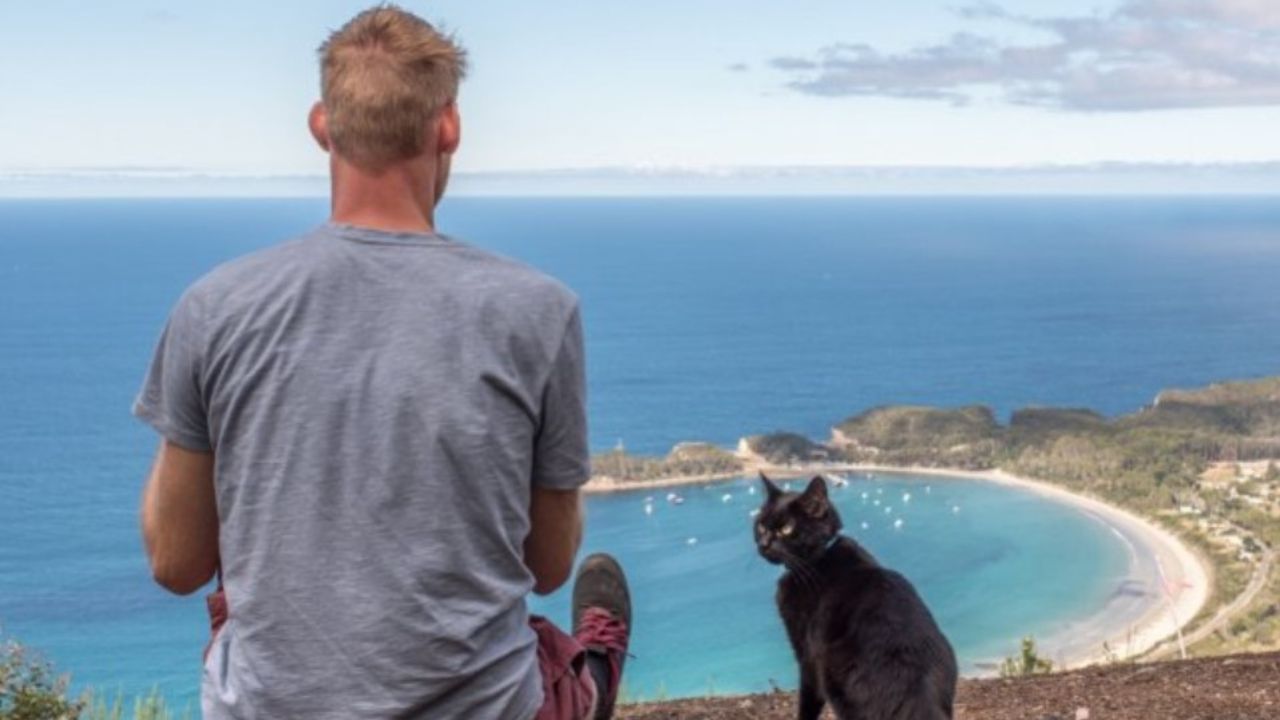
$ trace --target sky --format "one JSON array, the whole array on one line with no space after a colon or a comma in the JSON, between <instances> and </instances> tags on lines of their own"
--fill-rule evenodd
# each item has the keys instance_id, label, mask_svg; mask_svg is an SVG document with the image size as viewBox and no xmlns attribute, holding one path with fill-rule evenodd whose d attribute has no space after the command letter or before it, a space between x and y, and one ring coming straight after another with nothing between
<instances>
[{"instance_id":1,"label":"sky","mask_svg":"<svg viewBox=\"0 0 1280 720\"><path fill-rule=\"evenodd\" d=\"M1280 188L1280 2L1272 0L804 0L434 0L401 4L456 34L469 52L472 70L461 91L465 141L454 164L466 188L586 187L600 177L658 188L695 177L706 186L728 180L768 187L801 174L819 188L836 174L850 188L890 171L921 174L944 186L966 168L988 178L1007 170L1010 184L1023 184L1029 168L1072 168L1142 186L1163 175L1223 186ZM314 50L327 34L369 3L320 0L190 2L45 0L39 3L5 3L0 17L0 189L24 184L28 193L69 185L91 189L127 177L143 192L192 176L269 179L318 192L326 161L305 130L305 114L319 92Z\"/></svg>"}]
</instances>

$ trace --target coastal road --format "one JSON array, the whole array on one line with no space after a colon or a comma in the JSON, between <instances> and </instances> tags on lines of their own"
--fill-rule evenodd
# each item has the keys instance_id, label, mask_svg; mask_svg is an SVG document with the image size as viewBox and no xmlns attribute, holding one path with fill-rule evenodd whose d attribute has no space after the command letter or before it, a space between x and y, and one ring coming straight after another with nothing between
<instances>
[{"instance_id":1,"label":"coastal road","mask_svg":"<svg viewBox=\"0 0 1280 720\"><path fill-rule=\"evenodd\" d=\"M1189 648L1226 626L1239 614L1245 611L1267 584L1274 566L1276 553L1272 548L1268 547L1254 571L1245 589L1229 603L1218 610L1210 620L1204 623L1191 632L1184 635L1185 645ZM1178 644L1175 637L1159 645L1146 655L1145 660L1155 660L1176 657L1178 652ZM1239 532L1247 534L1242 528L1236 527Z\"/></svg>"}]
</instances>

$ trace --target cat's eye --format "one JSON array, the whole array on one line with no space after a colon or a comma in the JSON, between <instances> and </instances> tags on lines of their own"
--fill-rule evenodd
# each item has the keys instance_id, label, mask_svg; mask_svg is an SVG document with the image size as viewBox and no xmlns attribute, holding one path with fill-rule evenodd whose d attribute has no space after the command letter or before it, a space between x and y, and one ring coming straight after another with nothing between
<instances>
[{"instance_id":1,"label":"cat's eye","mask_svg":"<svg viewBox=\"0 0 1280 720\"><path fill-rule=\"evenodd\" d=\"M779 529L779 534L784 537L790 536L793 533L795 528L794 521L789 521Z\"/></svg>"}]
</instances>

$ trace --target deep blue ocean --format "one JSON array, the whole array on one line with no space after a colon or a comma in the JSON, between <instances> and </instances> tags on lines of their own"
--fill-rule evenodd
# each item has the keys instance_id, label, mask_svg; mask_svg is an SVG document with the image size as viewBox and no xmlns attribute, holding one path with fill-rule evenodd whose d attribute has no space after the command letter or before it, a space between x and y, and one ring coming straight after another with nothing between
<instances>
[{"instance_id":1,"label":"deep blue ocean","mask_svg":"<svg viewBox=\"0 0 1280 720\"><path fill-rule=\"evenodd\" d=\"M1002 415L1030 403L1089 407L1112 415L1135 410L1164 388L1280 373L1280 202L1269 199L849 199L459 199L446 201L439 219L442 230L474 244L520 258L561 278L582 296L587 335L593 446L660 454L682 439L732 444L742 435L786 428L825 438L832 424L867 407L885 403L990 404ZM320 200L76 201L0 201L0 633L39 648L79 685L138 692L156 685L181 703L194 699L205 627L200 597L172 598L150 585L137 531L138 494L156 443L153 433L128 413L165 314L186 285L220 262L288 238L322 222L327 208ZM1122 551L1086 517L1035 497L982 484L895 477L857 480L840 499L851 531L919 585L969 668L1010 651L1021 633L1048 634L1102 606L1122 569ZM684 695L793 685L793 673L770 593L777 572L752 554L746 483L684 491L690 502L644 515L641 495L592 498L587 545L621 554L632 574L640 609L627 689L635 695ZM889 514L860 502L867 488L898 499ZM534 608L563 619L563 596L537 600Z\"/></svg>"}]
</instances>

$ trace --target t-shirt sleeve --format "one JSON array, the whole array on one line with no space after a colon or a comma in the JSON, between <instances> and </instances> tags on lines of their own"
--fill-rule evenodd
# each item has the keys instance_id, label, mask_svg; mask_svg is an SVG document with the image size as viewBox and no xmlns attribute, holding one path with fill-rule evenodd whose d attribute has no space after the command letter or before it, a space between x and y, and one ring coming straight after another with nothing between
<instances>
[{"instance_id":1,"label":"t-shirt sleeve","mask_svg":"<svg viewBox=\"0 0 1280 720\"><path fill-rule=\"evenodd\" d=\"M582 324L579 310L575 308L567 324L562 341L550 371L543 393L539 428L535 442L533 469L533 484L539 487L564 490L578 489L590 479L590 468L586 408L585 356Z\"/></svg>"},{"instance_id":2,"label":"t-shirt sleeve","mask_svg":"<svg viewBox=\"0 0 1280 720\"><path fill-rule=\"evenodd\" d=\"M201 384L203 333L203 320L198 303L189 290L180 299L171 312L155 348L147 375L131 409L134 415L150 425L167 440L186 449L209 453L213 448L209 438L207 415Z\"/></svg>"}]
</instances>

